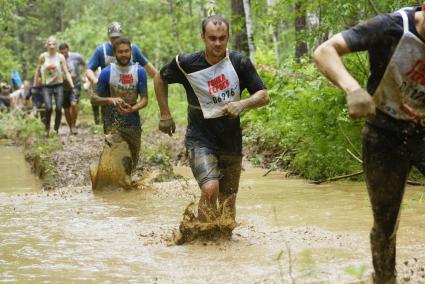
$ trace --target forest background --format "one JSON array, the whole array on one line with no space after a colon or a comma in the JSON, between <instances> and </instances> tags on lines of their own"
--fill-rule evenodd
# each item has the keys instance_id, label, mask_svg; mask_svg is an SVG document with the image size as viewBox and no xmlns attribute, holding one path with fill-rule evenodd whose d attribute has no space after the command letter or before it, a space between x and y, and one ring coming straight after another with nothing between
<instances>
[{"instance_id":1,"label":"forest background","mask_svg":"<svg viewBox=\"0 0 425 284\"><path fill-rule=\"evenodd\" d=\"M254 164L272 169L284 169L291 173L315 180L361 172L361 130L363 122L350 120L347 115L344 94L333 86L318 72L311 59L314 48L334 34L381 13L391 12L403 7L420 5L422 1L368 0L334 0L330 1L316 0L132 0L123 1L113 0L86 1L82 0L0 0L0 80L6 80L13 69L17 69L27 80L31 78L35 68L38 56L44 49L45 41L49 35L56 35L60 42L68 42L72 51L80 53L88 61L97 45L106 41L106 26L113 21L121 22L126 36L136 43L151 62L158 69L179 53L190 53L203 49L203 44L200 38L200 21L206 16L212 14L222 15L229 19L231 26L230 48L240 51L251 57L266 85L272 100L269 106L242 114L245 153ZM361 84L365 85L368 75L367 53L357 53L344 58L345 65ZM170 102L178 123L183 127L185 123L186 104L183 87L171 87ZM151 117L158 117L156 103L152 101L146 113ZM154 98L152 86L149 95Z\"/></svg>"}]
</instances>

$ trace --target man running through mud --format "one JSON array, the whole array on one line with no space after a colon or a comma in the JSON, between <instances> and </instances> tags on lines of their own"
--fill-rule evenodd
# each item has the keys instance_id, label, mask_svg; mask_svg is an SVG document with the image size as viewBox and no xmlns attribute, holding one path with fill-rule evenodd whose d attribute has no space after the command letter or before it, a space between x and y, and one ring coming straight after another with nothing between
<instances>
[{"instance_id":1,"label":"man running through mud","mask_svg":"<svg viewBox=\"0 0 425 284\"><path fill-rule=\"evenodd\" d=\"M177 56L169 64L165 65L155 77L154 84L160 112L159 130L171 136L175 131L175 125L168 104L168 84L179 83L185 87L188 103L188 123L185 141L185 145L189 154L190 164L193 174L201 189L201 196L198 209L198 219L202 222L212 222L224 212L234 219L236 214L235 205L241 171L242 151L242 136L239 117L242 112L268 104L269 98L265 87L249 58L237 52L228 50L227 46L229 38L229 26L227 20L220 16L210 16L202 21L202 30L201 37L205 45L205 50L190 54ZM241 101L241 93L246 88L251 96ZM217 199L219 204L217 208Z\"/></svg>"},{"instance_id":2,"label":"man running through mud","mask_svg":"<svg viewBox=\"0 0 425 284\"><path fill-rule=\"evenodd\" d=\"M86 75L92 85L96 86L98 79L95 74L96 70L99 68L103 69L111 64L109 63L115 63L116 61L113 51L113 45L116 40L123 35L122 27L120 23L116 22L112 22L107 28L108 42L98 45L89 61L88 66L86 70ZM131 50L132 52L131 57L131 61L135 63L137 62L139 65L144 67L149 76L153 78L157 72L156 68L149 62L145 56L138 47L138 46L132 43ZM93 106L93 110L96 118L98 115L99 110L97 106Z\"/></svg>"},{"instance_id":3,"label":"man running through mud","mask_svg":"<svg viewBox=\"0 0 425 284\"><path fill-rule=\"evenodd\" d=\"M116 63L112 63L107 67L101 71L97 87L97 94L92 97L92 104L105 106L105 129L108 134L117 134L128 144L131 154L131 165L125 165L127 174L131 176L131 171L135 169L138 161L141 142L141 125L140 121L139 110L145 107L148 104L146 71L136 63L131 63L132 46L130 41L125 38L119 38L115 40L113 47L116 59Z\"/></svg>"},{"instance_id":4,"label":"man running through mud","mask_svg":"<svg viewBox=\"0 0 425 284\"><path fill-rule=\"evenodd\" d=\"M368 191L372 206L374 222L370 235L372 255L375 272L374 276L376 283L397 283L395 267L396 249L396 236L402 200L408 175L412 166L416 166L425 175L425 143L424 138L425 96L425 24L425 2L422 7L404 9L390 14L380 15L363 24L355 26L334 36L318 47L313 56L320 70L336 85L346 93L348 112L352 119L367 118L363 131L363 163ZM367 84L367 90L364 90L345 68L340 58L348 53L368 50L369 56L371 74Z\"/></svg>"},{"instance_id":5,"label":"man running through mud","mask_svg":"<svg viewBox=\"0 0 425 284\"><path fill-rule=\"evenodd\" d=\"M76 125L76 121L78 116L78 103L80 99L81 88L80 75L80 67L86 69L86 64L83 58L80 54L69 51L69 46L66 42L59 45L59 51L65 57L67 66L72 78L74 84L74 88L71 88L67 82L65 81L63 86L64 90L64 97L63 106L66 120L70 129L70 133L76 135L77 133Z\"/></svg>"}]
</instances>

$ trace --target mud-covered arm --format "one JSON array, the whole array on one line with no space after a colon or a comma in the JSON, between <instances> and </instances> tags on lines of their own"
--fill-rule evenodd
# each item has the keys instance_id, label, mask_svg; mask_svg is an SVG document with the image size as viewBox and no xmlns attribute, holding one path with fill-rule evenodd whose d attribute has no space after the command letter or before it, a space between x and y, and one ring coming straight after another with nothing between
<instances>
[{"instance_id":1,"label":"mud-covered arm","mask_svg":"<svg viewBox=\"0 0 425 284\"><path fill-rule=\"evenodd\" d=\"M110 97L109 92L109 80L110 70L111 69L107 68L103 70L102 71L99 77L99 81L98 81L96 93L91 96L91 100L92 104L97 105L106 105L125 106L127 105L122 98L116 97Z\"/></svg>"}]
</instances>

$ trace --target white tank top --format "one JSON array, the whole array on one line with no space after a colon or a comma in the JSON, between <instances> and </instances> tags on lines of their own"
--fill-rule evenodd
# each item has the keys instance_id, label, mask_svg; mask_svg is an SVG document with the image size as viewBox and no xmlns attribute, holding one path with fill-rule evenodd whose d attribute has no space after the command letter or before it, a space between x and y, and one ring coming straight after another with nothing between
<instances>
[{"instance_id":1,"label":"white tank top","mask_svg":"<svg viewBox=\"0 0 425 284\"><path fill-rule=\"evenodd\" d=\"M42 76L41 84L46 86L58 84L63 84L62 65L61 58L59 54L57 53L53 56L48 56L50 55L46 52L41 56L44 56L44 61L42 65L41 66L41 78Z\"/></svg>"}]
</instances>

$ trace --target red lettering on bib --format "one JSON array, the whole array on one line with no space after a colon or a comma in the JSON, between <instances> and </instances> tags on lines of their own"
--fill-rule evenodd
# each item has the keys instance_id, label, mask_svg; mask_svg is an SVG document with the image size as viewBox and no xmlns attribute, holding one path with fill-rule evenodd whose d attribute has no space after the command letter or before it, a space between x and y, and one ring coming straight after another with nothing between
<instances>
[{"instance_id":1,"label":"red lettering on bib","mask_svg":"<svg viewBox=\"0 0 425 284\"><path fill-rule=\"evenodd\" d=\"M213 94L225 89L229 87L229 85L230 85L228 80L223 73L215 78L209 81L208 80L208 84L209 94Z\"/></svg>"},{"instance_id":2,"label":"red lettering on bib","mask_svg":"<svg viewBox=\"0 0 425 284\"><path fill-rule=\"evenodd\" d=\"M425 86L425 62L419 59L415 63L406 74L411 80Z\"/></svg>"},{"instance_id":3,"label":"red lettering on bib","mask_svg":"<svg viewBox=\"0 0 425 284\"><path fill-rule=\"evenodd\" d=\"M123 84L132 84L134 80L132 74L120 74L120 77L119 82Z\"/></svg>"}]
</instances>

